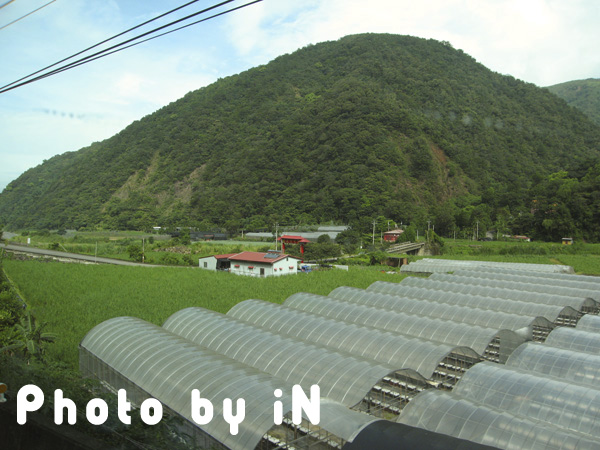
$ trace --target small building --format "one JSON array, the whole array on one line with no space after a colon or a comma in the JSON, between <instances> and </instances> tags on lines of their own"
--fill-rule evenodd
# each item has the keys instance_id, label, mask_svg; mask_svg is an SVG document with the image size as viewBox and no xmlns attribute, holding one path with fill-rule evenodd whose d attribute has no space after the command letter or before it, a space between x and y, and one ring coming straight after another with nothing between
<instances>
[{"instance_id":1,"label":"small building","mask_svg":"<svg viewBox=\"0 0 600 450\"><path fill-rule=\"evenodd\" d=\"M292 274L296 274L299 258L273 251L265 253L261 252L251 252L247 251L242 253L216 255L199 259L199 267L208 270L219 270L228 271L240 275L259 277L276 276Z\"/></svg>"},{"instance_id":2,"label":"small building","mask_svg":"<svg viewBox=\"0 0 600 450\"><path fill-rule=\"evenodd\" d=\"M305 249L305 244L310 242L310 240L301 236L297 235L283 235L276 240L281 241L282 247L282 251L285 251L285 245L288 244L295 244L293 245L300 244L300 251L303 256Z\"/></svg>"},{"instance_id":3,"label":"small building","mask_svg":"<svg viewBox=\"0 0 600 450\"><path fill-rule=\"evenodd\" d=\"M563 238L562 239L562 244L565 245L572 245L573 243L573 238L567 237Z\"/></svg>"},{"instance_id":4,"label":"small building","mask_svg":"<svg viewBox=\"0 0 600 450\"><path fill-rule=\"evenodd\" d=\"M383 239L387 242L396 242L401 235L405 231L401 229L394 229L396 230L391 230L383 233Z\"/></svg>"},{"instance_id":5,"label":"small building","mask_svg":"<svg viewBox=\"0 0 600 450\"><path fill-rule=\"evenodd\" d=\"M512 239L519 241L526 242L530 242L531 240L531 238L523 235L515 235L511 237L513 238Z\"/></svg>"}]
</instances>

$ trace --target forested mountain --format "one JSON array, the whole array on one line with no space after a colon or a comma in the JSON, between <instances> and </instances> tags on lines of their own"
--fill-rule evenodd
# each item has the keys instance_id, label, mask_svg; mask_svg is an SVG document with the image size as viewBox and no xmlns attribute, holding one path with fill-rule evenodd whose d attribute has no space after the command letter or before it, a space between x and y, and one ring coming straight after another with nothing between
<instances>
[{"instance_id":1,"label":"forested mountain","mask_svg":"<svg viewBox=\"0 0 600 450\"><path fill-rule=\"evenodd\" d=\"M590 167L600 156L600 127L547 90L491 71L448 43L405 36L366 34L309 46L191 93L133 124L111 138L78 151L57 156L24 173L0 194L0 221L12 228L28 227L47 228L69 227L146 228L153 226L197 226L201 228L254 229L276 223L312 223L332 221L361 225L381 216L406 223L436 222L436 231L470 228L475 220L491 225L501 217L504 223L531 211L532 187L558 171Z\"/></svg>"},{"instance_id":2,"label":"forested mountain","mask_svg":"<svg viewBox=\"0 0 600 450\"><path fill-rule=\"evenodd\" d=\"M596 124L600 125L600 79L586 79L567 82L547 87L553 93L562 98L570 105L580 109L593 120Z\"/></svg>"}]
</instances>

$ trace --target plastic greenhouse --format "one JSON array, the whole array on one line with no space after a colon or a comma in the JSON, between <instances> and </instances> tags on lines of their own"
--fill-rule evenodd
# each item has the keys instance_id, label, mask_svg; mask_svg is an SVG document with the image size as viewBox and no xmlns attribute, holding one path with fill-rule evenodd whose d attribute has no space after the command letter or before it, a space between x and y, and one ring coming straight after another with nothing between
<instances>
[{"instance_id":1,"label":"plastic greenhouse","mask_svg":"<svg viewBox=\"0 0 600 450\"><path fill-rule=\"evenodd\" d=\"M583 331L593 332L600 333L600 317L596 315L591 315L587 314L580 319L577 324L576 329Z\"/></svg>"},{"instance_id":2,"label":"plastic greenhouse","mask_svg":"<svg viewBox=\"0 0 600 450\"><path fill-rule=\"evenodd\" d=\"M536 293L541 293L559 296L582 298L588 298L594 300L598 298L598 290L581 289L563 286L558 286L542 284L534 284L530 282L519 282L515 280L503 280L470 276L472 273L459 271L454 274L432 274L430 280L447 281L464 284L470 284L503 289L516 290L523 292ZM464 273L467 275L460 275Z\"/></svg>"},{"instance_id":3,"label":"plastic greenhouse","mask_svg":"<svg viewBox=\"0 0 600 450\"><path fill-rule=\"evenodd\" d=\"M451 388L467 369L482 359L479 355L471 348L454 346L400 336L390 333L326 318L267 302L256 300L246 300L232 307L227 315L275 332L302 339L309 342L326 346L331 349L340 350L387 365L398 368L415 370L424 377Z\"/></svg>"},{"instance_id":4,"label":"plastic greenhouse","mask_svg":"<svg viewBox=\"0 0 600 450\"><path fill-rule=\"evenodd\" d=\"M576 432L563 429L553 425L510 413L503 410L466 399L452 392L429 390L420 394L407 406L397 421L401 423L491 446L508 450L587 450L598 449L598 440Z\"/></svg>"},{"instance_id":5,"label":"plastic greenhouse","mask_svg":"<svg viewBox=\"0 0 600 450\"><path fill-rule=\"evenodd\" d=\"M556 378L545 377L537 373L487 362L483 362L474 366L471 370L467 371L455 388L456 394L473 401L504 410L514 414L549 423L559 427L597 437L600 430L600 391L583 386L566 382Z\"/></svg>"},{"instance_id":6,"label":"plastic greenhouse","mask_svg":"<svg viewBox=\"0 0 600 450\"><path fill-rule=\"evenodd\" d=\"M513 367L533 371L541 374L555 377L575 383L586 385L593 388L600 386L600 355L582 352L575 352L570 350L554 347L547 344L541 344L529 342L522 345L511 355L506 363L506 367Z\"/></svg>"},{"instance_id":7,"label":"plastic greenhouse","mask_svg":"<svg viewBox=\"0 0 600 450\"><path fill-rule=\"evenodd\" d=\"M228 448L236 450L259 449L271 449L282 443L303 440L307 442L326 442L330 440L340 446L377 418L350 410L338 403L331 401L321 402L321 424L311 430L308 423L295 427L288 417L281 426L273 425L273 393L275 389L282 389L284 394L282 399L284 415L291 410L291 385L281 380L194 344L159 327L136 318L119 317L104 322L92 329L83 340L80 346L80 369L84 375L96 377L113 390L126 389L129 399L137 405L150 396L160 400L168 411L176 413L187 420L186 431L194 436L200 446L214 448ZM245 398L247 411L245 419L240 425L238 435L230 435L229 424L223 419L222 404L223 398ZM214 406L214 418L201 428L193 424L190 405L190 392L200 386L202 398L210 399Z\"/></svg>"},{"instance_id":8,"label":"plastic greenhouse","mask_svg":"<svg viewBox=\"0 0 600 450\"><path fill-rule=\"evenodd\" d=\"M600 355L600 334L598 333L585 331L579 329L565 328L560 327L552 331L548 336L546 343L549 345L574 351L579 352L587 352Z\"/></svg>"},{"instance_id":9,"label":"plastic greenhouse","mask_svg":"<svg viewBox=\"0 0 600 450\"><path fill-rule=\"evenodd\" d=\"M533 317L540 316L558 325L564 325L575 326L581 316L580 312L570 306L548 305L481 295L462 292L460 285L449 283L444 284L427 279L407 278L401 283L394 283L379 281L373 282L366 291L423 299L450 304L465 306Z\"/></svg>"},{"instance_id":10,"label":"plastic greenhouse","mask_svg":"<svg viewBox=\"0 0 600 450\"><path fill-rule=\"evenodd\" d=\"M544 340L549 332L554 328L554 324L544 317L534 317L485 309L485 302L476 306L462 306L443 302L444 298L458 294L439 295L440 291L426 291L433 294L431 299L420 299L388 294L351 287L340 287L335 289L329 294L330 298L377 308L387 311L395 311L427 317L431 317L490 328L511 330L535 340ZM573 314L577 315L573 309Z\"/></svg>"},{"instance_id":11,"label":"plastic greenhouse","mask_svg":"<svg viewBox=\"0 0 600 450\"><path fill-rule=\"evenodd\" d=\"M426 273L436 273L453 272L460 269L483 268L511 269L515 270L545 273L567 273L569 274L574 273L573 268L569 266L548 264L510 263L506 263L486 261L453 260L425 258L401 267L401 272Z\"/></svg>"},{"instance_id":12,"label":"plastic greenhouse","mask_svg":"<svg viewBox=\"0 0 600 450\"><path fill-rule=\"evenodd\" d=\"M473 325L379 309L362 305L348 303L323 296L305 293L296 293L283 302L285 306L337 320L375 328L406 336L452 345L470 347L488 360L505 362L508 357L525 339L512 331L478 327Z\"/></svg>"},{"instance_id":13,"label":"plastic greenhouse","mask_svg":"<svg viewBox=\"0 0 600 450\"><path fill-rule=\"evenodd\" d=\"M581 298L522 291L520 290L486 286L482 284L471 284L456 277L454 281L448 280L454 276L450 275L442 275L449 278L444 280L424 279L420 279L413 277L406 278L400 284L411 286L422 287L453 292L514 300L525 302L535 303L543 305L551 305L564 307L569 306L582 313L597 311L597 304L592 298ZM477 280L472 278L466 280Z\"/></svg>"},{"instance_id":14,"label":"plastic greenhouse","mask_svg":"<svg viewBox=\"0 0 600 450\"><path fill-rule=\"evenodd\" d=\"M204 347L282 379L291 384L300 384L307 392L312 384L320 385L321 396L337 401L347 406L366 411L373 415L382 416L386 413L397 415L408 400L426 387L426 380L413 370L399 370L341 352L336 352L323 347L273 333L228 316L201 308L194 307L181 310L167 319L162 328Z\"/></svg>"},{"instance_id":15,"label":"plastic greenhouse","mask_svg":"<svg viewBox=\"0 0 600 450\"><path fill-rule=\"evenodd\" d=\"M457 276L464 276L476 278L490 279L499 281L510 282L525 283L549 287L551 286L563 289L571 296L588 296L597 301L600 300L600 284L588 281L572 280L568 280L553 278L542 278L530 275L526 272L518 274L511 274L480 271L458 270L453 273ZM573 290L574 294L568 293L568 289ZM583 290L587 293L583 293L578 290Z\"/></svg>"}]
</instances>

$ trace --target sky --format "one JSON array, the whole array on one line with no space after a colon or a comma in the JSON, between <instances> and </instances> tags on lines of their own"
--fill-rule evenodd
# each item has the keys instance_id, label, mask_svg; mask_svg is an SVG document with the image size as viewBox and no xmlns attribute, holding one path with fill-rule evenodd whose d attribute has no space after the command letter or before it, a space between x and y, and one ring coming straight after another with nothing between
<instances>
[{"instance_id":1,"label":"sky","mask_svg":"<svg viewBox=\"0 0 600 450\"><path fill-rule=\"evenodd\" d=\"M259 3L148 42L48 78L0 94L0 191L25 171L58 154L74 151L110 137L129 125L186 94L223 78L243 71L310 44L338 39L346 35L366 32L402 34L447 41L490 69L543 87L572 80L600 77L600 0L431 0L424 2L408 0L264 0ZM4 86L143 22L184 4L184 0L56 0L45 6L50 0L0 0L0 86ZM201 0L168 17L111 42L116 43L176 19L214 5L217 0ZM214 12L245 4L250 0L236 0ZM41 7L37 12L10 23Z\"/></svg>"}]
</instances>

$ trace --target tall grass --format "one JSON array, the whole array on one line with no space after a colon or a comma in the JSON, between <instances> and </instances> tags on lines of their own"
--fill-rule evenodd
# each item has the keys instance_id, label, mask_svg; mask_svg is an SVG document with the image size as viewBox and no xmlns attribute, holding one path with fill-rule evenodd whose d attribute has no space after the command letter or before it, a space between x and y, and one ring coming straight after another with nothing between
<instances>
[{"instance_id":1,"label":"tall grass","mask_svg":"<svg viewBox=\"0 0 600 450\"><path fill-rule=\"evenodd\" d=\"M21 294L39 319L48 322L49 330L59 335L57 342L49 347L48 352L51 358L62 360L74 368L78 366L78 344L89 330L104 320L119 316L131 316L138 317L159 325L175 312L188 306L198 306L224 313L240 301L252 298L281 303L292 294L302 291L325 295L338 286L352 286L365 288L377 280L400 281L402 275L391 275L367 268L351 268L350 272L335 270L279 277L255 278L238 276L228 273L212 272L194 268L131 267L100 265L66 264L51 262L4 260L5 272L19 288Z\"/></svg>"}]
</instances>

